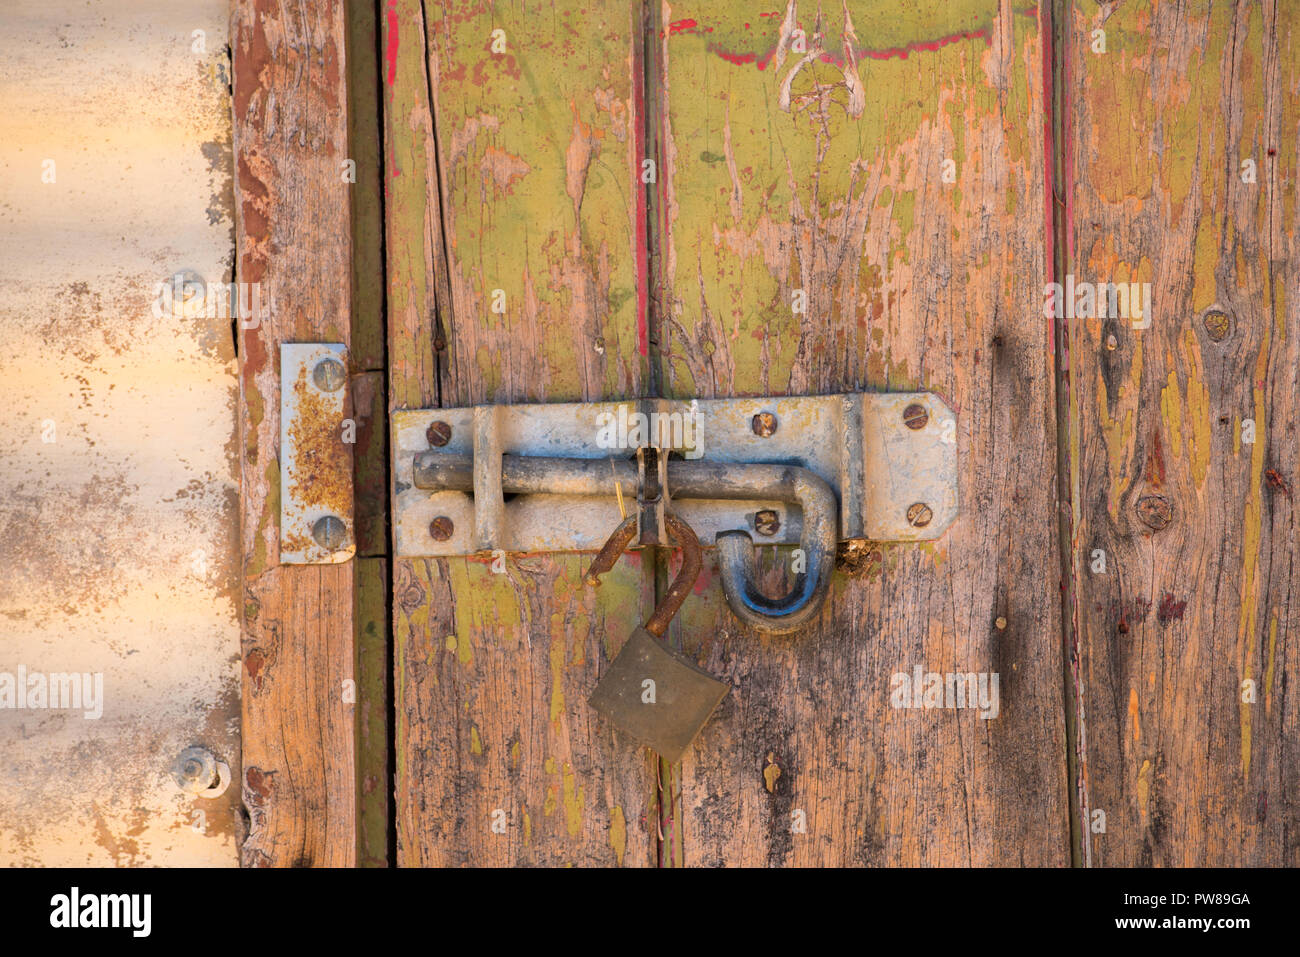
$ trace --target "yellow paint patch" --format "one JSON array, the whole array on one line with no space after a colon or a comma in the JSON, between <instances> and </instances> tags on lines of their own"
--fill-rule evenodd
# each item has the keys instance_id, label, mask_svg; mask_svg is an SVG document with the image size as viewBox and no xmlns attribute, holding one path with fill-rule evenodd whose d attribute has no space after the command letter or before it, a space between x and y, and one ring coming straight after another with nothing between
<instances>
[{"instance_id":1,"label":"yellow paint patch","mask_svg":"<svg viewBox=\"0 0 1300 957\"><path fill-rule=\"evenodd\" d=\"M770 752L767 755L767 761L763 770L763 777L766 790L770 793L774 793L776 784L782 772L776 762L774 753Z\"/></svg>"},{"instance_id":2,"label":"yellow paint patch","mask_svg":"<svg viewBox=\"0 0 1300 957\"><path fill-rule=\"evenodd\" d=\"M1140 812L1144 825L1148 817L1148 808L1151 785L1151 778L1152 774L1150 761L1145 759L1139 772L1137 783L1137 792Z\"/></svg>"},{"instance_id":3,"label":"yellow paint patch","mask_svg":"<svg viewBox=\"0 0 1300 957\"><path fill-rule=\"evenodd\" d=\"M563 777L564 800L566 816L566 827L570 837L577 837L581 831L582 819L582 813L584 806L584 786L575 786L576 778L574 772L570 764L566 762L564 766Z\"/></svg>"},{"instance_id":4,"label":"yellow paint patch","mask_svg":"<svg viewBox=\"0 0 1300 957\"><path fill-rule=\"evenodd\" d=\"M610 826L609 830L610 844L615 853L617 865L622 867L626 848L627 831L625 817L621 806L615 805L610 808Z\"/></svg>"},{"instance_id":5,"label":"yellow paint patch","mask_svg":"<svg viewBox=\"0 0 1300 957\"><path fill-rule=\"evenodd\" d=\"M566 640L563 616L557 613L551 617L551 639L549 659L552 678L550 713L550 721L558 727L565 707L565 697L563 687L563 673L565 661L565 648Z\"/></svg>"}]
</instances>

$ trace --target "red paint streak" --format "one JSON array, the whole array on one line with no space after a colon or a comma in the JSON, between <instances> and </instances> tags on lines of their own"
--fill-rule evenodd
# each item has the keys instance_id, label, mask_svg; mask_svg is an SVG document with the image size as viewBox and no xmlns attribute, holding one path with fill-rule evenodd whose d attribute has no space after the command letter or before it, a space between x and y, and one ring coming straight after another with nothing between
<instances>
[{"instance_id":1,"label":"red paint streak","mask_svg":"<svg viewBox=\"0 0 1300 957\"><path fill-rule=\"evenodd\" d=\"M987 28L973 31L961 32L929 41L918 41L901 48L890 48L882 50L859 49L857 55L881 60L896 57L906 59L910 53L921 51L934 52L949 44L972 39L984 39L986 46L991 45L991 39Z\"/></svg>"},{"instance_id":2,"label":"red paint streak","mask_svg":"<svg viewBox=\"0 0 1300 957\"><path fill-rule=\"evenodd\" d=\"M992 43L987 27L978 30L962 32L932 40L913 42L904 47L877 49L860 48L855 51L856 57L883 60L894 58L906 59L910 53L921 51L928 52L936 51L947 45L964 40L982 39L987 47ZM735 65L755 64L759 70L764 70L775 54L775 47L763 56L753 53L734 53L721 48L715 44L710 44L708 51ZM843 67L844 57L826 53L820 57L821 62Z\"/></svg>"},{"instance_id":3,"label":"red paint streak","mask_svg":"<svg viewBox=\"0 0 1300 957\"><path fill-rule=\"evenodd\" d=\"M726 61L736 65L744 65L752 63L756 63L759 70L763 70L772 57L771 53L760 59L755 53L736 54L725 51L714 45L709 45L709 52L713 53Z\"/></svg>"},{"instance_id":4,"label":"red paint streak","mask_svg":"<svg viewBox=\"0 0 1300 957\"><path fill-rule=\"evenodd\" d=\"M645 158L645 129L646 107L644 81L644 64L642 56L638 53L636 67L633 72L634 126L634 161L632 195L636 197L635 210L635 245L637 276L637 330L639 355L643 358L648 357L648 305L649 265L646 184L642 182L642 165ZM656 181L659 172L656 165Z\"/></svg>"},{"instance_id":5,"label":"red paint streak","mask_svg":"<svg viewBox=\"0 0 1300 957\"><path fill-rule=\"evenodd\" d=\"M686 30L694 28L698 26L697 20L691 19L683 19L669 23L669 34L674 35L678 34Z\"/></svg>"},{"instance_id":6,"label":"red paint streak","mask_svg":"<svg viewBox=\"0 0 1300 957\"><path fill-rule=\"evenodd\" d=\"M388 31L388 40L385 50L385 57L387 69L386 76L386 83L390 86L394 85L396 74L396 61L399 42L398 19L396 9L396 0L389 0L386 10L386 19Z\"/></svg>"},{"instance_id":7,"label":"red paint streak","mask_svg":"<svg viewBox=\"0 0 1300 957\"><path fill-rule=\"evenodd\" d=\"M1158 609L1157 616L1160 623L1165 624L1174 620L1182 620L1188 601L1176 601L1174 594L1166 592L1163 596Z\"/></svg>"}]
</instances>

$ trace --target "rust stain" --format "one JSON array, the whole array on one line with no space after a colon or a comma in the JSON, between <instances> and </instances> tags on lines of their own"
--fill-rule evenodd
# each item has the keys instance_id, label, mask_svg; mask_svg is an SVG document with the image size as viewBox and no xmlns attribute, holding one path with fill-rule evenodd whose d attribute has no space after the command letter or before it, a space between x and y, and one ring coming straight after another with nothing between
<instances>
[{"instance_id":1,"label":"rust stain","mask_svg":"<svg viewBox=\"0 0 1300 957\"><path fill-rule=\"evenodd\" d=\"M1182 620L1187 604L1187 600L1177 601L1172 593L1164 592L1157 611L1157 618L1160 623L1167 625L1170 621Z\"/></svg>"},{"instance_id":2,"label":"rust stain","mask_svg":"<svg viewBox=\"0 0 1300 957\"><path fill-rule=\"evenodd\" d=\"M333 402L310 387L307 380L308 371L305 364L300 367L297 381L293 384L296 414L287 431L297 453L289 474L291 498L295 501L311 502L338 515L346 515L351 513L351 471L347 447L342 439L341 420ZM282 550L300 550L311 546L285 540L281 546Z\"/></svg>"}]
</instances>

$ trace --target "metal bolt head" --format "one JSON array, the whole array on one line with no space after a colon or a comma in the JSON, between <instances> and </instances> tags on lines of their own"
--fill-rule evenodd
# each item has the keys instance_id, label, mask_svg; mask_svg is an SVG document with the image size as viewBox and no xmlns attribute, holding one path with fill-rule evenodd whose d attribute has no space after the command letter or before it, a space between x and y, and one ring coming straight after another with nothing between
<instances>
[{"instance_id":1,"label":"metal bolt head","mask_svg":"<svg viewBox=\"0 0 1300 957\"><path fill-rule=\"evenodd\" d=\"M903 416L904 423L910 430L919 430L925 427L928 422L929 415L925 406L919 403L911 403L904 409Z\"/></svg>"},{"instance_id":2,"label":"metal bolt head","mask_svg":"<svg viewBox=\"0 0 1300 957\"><path fill-rule=\"evenodd\" d=\"M331 358L324 358L314 366L312 375L313 381L317 387L323 391L330 392L336 391L343 386L345 375L345 370L342 364L338 360Z\"/></svg>"},{"instance_id":3,"label":"metal bolt head","mask_svg":"<svg viewBox=\"0 0 1300 957\"><path fill-rule=\"evenodd\" d=\"M767 536L775 535L780 530L780 521L778 513L773 510L765 509L757 512L755 516L755 527L759 534Z\"/></svg>"},{"instance_id":4,"label":"metal bolt head","mask_svg":"<svg viewBox=\"0 0 1300 957\"><path fill-rule=\"evenodd\" d=\"M1231 323L1227 314L1220 310L1210 310L1203 318L1203 323L1211 340L1217 342L1221 342L1229 335Z\"/></svg>"},{"instance_id":5,"label":"metal bolt head","mask_svg":"<svg viewBox=\"0 0 1300 957\"><path fill-rule=\"evenodd\" d=\"M925 527L931 522L933 515L931 508L924 503L914 503L908 507L906 514L907 519L910 525L914 527Z\"/></svg>"},{"instance_id":6,"label":"metal bolt head","mask_svg":"<svg viewBox=\"0 0 1300 957\"><path fill-rule=\"evenodd\" d=\"M205 748L195 746L187 748L180 753L173 762L171 770L174 779L180 789L189 793L198 793L209 789L217 782L218 774L217 762L215 756Z\"/></svg>"},{"instance_id":7,"label":"metal bolt head","mask_svg":"<svg viewBox=\"0 0 1300 957\"><path fill-rule=\"evenodd\" d=\"M777 418L773 413L767 412L761 412L754 415L751 422L751 426L754 434L764 438L772 436L777 430L779 424Z\"/></svg>"},{"instance_id":8,"label":"metal bolt head","mask_svg":"<svg viewBox=\"0 0 1300 957\"><path fill-rule=\"evenodd\" d=\"M437 541L445 541L449 539L454 532L454 524L451 518L444 516L438 516L430 523L429 530L430 536Z\"/></svg>"},{"instance_id":9,"label":"metal bolt head","mask_svg":"<svg viewBox=\"0 0 1300 957\"><path fill-rule=\"evenodd\" d=\"M313 525L312 534L317 544L326 549L332 551L338 550L346 544L347 536L346 524L336 516L328 515L317 520Z\"/></svg>"},{"instance_id":10,"label":"metal bolt head","mask_svg":"<svg viewBox=\"0 0 1300 957\"><path fill-rule=\"evenodd\" d=\"M450 440L452 433L452 427L446 422L439 420L431 423L426 431L426 437L431 447L441 447L446 445Z\"/></svg>"},{"instance_id":11,"label":"metal bolt head","mask_svg":"<svg viewBox=\"0 0 1300 957\"><path fill-rule=\"evenodd\" d=\"M1173 515L1173 505L1166 497L1155 495L1141 497L1135 504L1135 510L1142 523L1154 530L1160 530L1165 528L1171 523Z\"/></svg>"}]
</instances>

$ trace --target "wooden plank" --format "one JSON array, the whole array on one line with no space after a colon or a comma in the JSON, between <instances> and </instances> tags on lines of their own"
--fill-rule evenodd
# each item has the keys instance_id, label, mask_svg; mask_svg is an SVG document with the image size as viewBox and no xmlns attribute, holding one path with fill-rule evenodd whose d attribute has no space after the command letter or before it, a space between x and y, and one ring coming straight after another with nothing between
<instances>
[{"instance_id":1,"label":"wooden plank","mask_svg":"<svg viewBox=\"0 0 1300 957\"><path fill-rule=\"evenodd\" d=\"M391 397L393 408L536 400L591 400L637 394L645 367L637 348L637 293L644 248L636 243L637 179L633 66L639 19L614 0L557 10L533 1L495 10L460 1L425 6L410 0L389 0L383 11ZM650 579L635 560L624 561L595 594L580 583L585 560L577 556L509 556L496 575L486 560L395 561L394 590L398 862L404 866L459 864L653 864L657 859L654 765L626 740L598 726L585 701L597 676L644 613ZM446 352L436 351L439 323L445 331Z\"/></svg>"},{"instance_id":2,"label":"wooden plank","mask_svg":"<svg viewBox=\"0 0 1300 957\"><path fill-rule=\"evenodd\" d=\"M241 858L249 866L351 866L356 860L355 706L344 701L344 682L354 678L353 565L278 566L279 344L288 341L350 341L351 245L348 187L341 173L347 154L344 17L341 5L309 0L288 7L270 0L236 0L232 21L237 281L258 284L270 316L240 334L242 496L241 512L244 582L243 617L243 797L251 819Z\"/></svg>"},{"instance_id":3,"label":"wooden plank","mask_svg":"<svg viewBox=\"0 0 1300 957\"><path fill-rule=\"evenodd\" d=\"M1079 677L1084 756L1080 808L1088 827L1084 859L1095 865L1259 866L1300 863L1296 701L1284 692L1297 667L1287 645L1300 627L1300 570L1294 561L1300 383L1300 325L1297 321L1296 145L1300 132L1300 10L1288 3L1228 4L1152 2L1073 11L1068 27L1067 158L1074 168L1067 219L1070 267L1076 281L1151 283L1150 328L1137 329L1126 319L1080 317L1070 322L1076 427L1074 512L1079 583ZM1256 166L1255 182L1244 182L1246 159ZM1105 53L1097 51L1094 30L1104 30Z\"/></svg>"},{"instance_id":4,"label":"wooden plank","mask_svg":"<svg viewBox=\"0 0 1300 957\"><path fill-rule=\"evenodd\" d=\"M735 687L680 768L679 829L684 863L714 865L1058 865L1070 862L1054 493L1055 447L1053 364L1050 333L1038 310L1044 266L1044 105L1040 24L1034 7L986 0L908 6L865 0L827 8L795 1L761 15L727 1L672 12L663 32L662 235L668 237L660 284L665 393L680 397L923 389L938 391L957 412L962 516L936 546L855 546L844 551L827 608L816 626L796 635L765 639L744 630L724 607L715 578L685 605L672 637ZM1000 713L987 721L971 710L893 708L890 677L916 668L935 673L997 673ZM790 554L761 548L767 586L782 588ZM953 182L944 182L945 160L953 160ZM818 31L828 53L813 55Z\"/></svg>"},{"instance_id":5,"label":"wooden plank","mask_svg":"<svg viewBox=\"0 0 1300 957\"><path fill-rule=\"evenodd\" d=\"M358 710L358 865L364 867L389 867L390 785L388 699L390 648L388 622L387 560L383 558L357 559L355 611L358 668L356 682Z\"/></svg>"}]
</instances>

